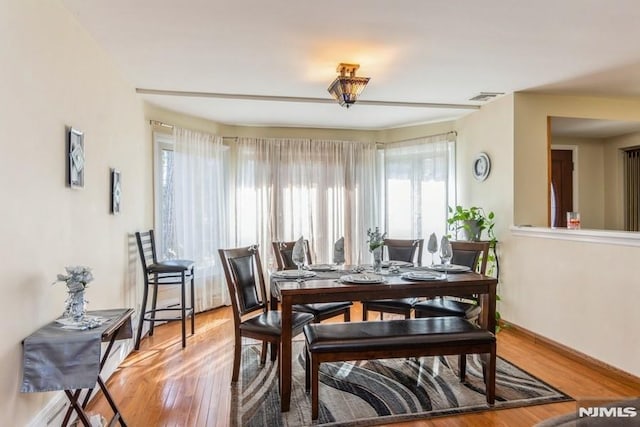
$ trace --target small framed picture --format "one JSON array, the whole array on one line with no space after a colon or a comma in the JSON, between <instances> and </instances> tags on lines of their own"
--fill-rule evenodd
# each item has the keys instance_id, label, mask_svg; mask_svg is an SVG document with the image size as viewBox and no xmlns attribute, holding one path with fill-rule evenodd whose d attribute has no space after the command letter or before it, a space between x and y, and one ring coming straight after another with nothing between
<instances>
[{"instance_id":1,"label":"small framed picture","mask_svg":"<svg viewBox=\"0 0 640 427\"><path fill-rule=\"evenodd\" d=\"M85 164L84 145L83 141L84 137L83 132L73 128L70 128L68 134L68 185L72 188L84 188L84 168Z\"/></svg>"},{"instance_id":2,"label":"small framed picture","mask_svg":"<svg viewBox=\"0 0 640 427\"><path fill-rule=\"evenodd\" d=\"M111 172L111 213L116 214L120 213L122 192L121 185L121 175L120 171L112 168L110 174Z\"/></svg>"}]
</instances>

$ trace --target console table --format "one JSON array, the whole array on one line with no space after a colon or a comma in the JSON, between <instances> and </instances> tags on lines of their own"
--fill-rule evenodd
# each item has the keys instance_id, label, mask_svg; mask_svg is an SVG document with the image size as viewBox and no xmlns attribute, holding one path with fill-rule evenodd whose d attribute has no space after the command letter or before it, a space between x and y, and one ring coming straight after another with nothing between
<instances>
[{"instance_id":1,"label":"console table","mask_svg":"<svg viewBox=\"0 0 640 427\"><path fill-rule=\"evenodd\" d=\"M133 309L113 309L87 312L87 315L106 318L107 322L95 328L84 330L72 330L63 328L61 324L54 321L44 326L32 334L23 341L23 375L22 392L45 392L63 389L71 404L67 411L62 426L67 426L74 410L84 426L90 427L90 422L84 410L97 383L114 413L109 425L119 422L122 427L127 425L100 375L116 340L132 338L131 320ZM80 402L81 390L87 390L84 399ZM106 350L101 352L101 342L107 342Z\"/></svg>"}]
</instances>

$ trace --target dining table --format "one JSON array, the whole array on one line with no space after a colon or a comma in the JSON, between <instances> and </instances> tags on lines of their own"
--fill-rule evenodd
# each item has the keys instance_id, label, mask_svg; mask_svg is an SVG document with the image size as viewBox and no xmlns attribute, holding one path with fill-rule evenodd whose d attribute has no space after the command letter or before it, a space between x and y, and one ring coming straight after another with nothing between
<instances>
[{"instance_id":1,"label":"dining table","mask_svg":"<svg viewBox=\"0 0 640 427\"><path fill-rule=\"evenodd\" d=\"M385 269L381 275L383 280L379 283L354 283L340 279L353 273L353 268L348 266L340 269L324 269L313 274L306 271L313 271L313 265L301 273L301 278L295 278L293 272L282 278L275 274L271 274L271 308L276 307L280 302L281 318L281 344L279 362L281 405L281 412L289 412L292 384L292 314L294 305L301 304L415 297L436 297L441 296L466 297L476 294L482 309L478 322L481 327L493 332L496 327L496 298L497 278L473 272L452 273L442 274L435 280L408 279L405 272L429 270L429 267L405 267L393 270Z\"/></svg>"}]
</instances>

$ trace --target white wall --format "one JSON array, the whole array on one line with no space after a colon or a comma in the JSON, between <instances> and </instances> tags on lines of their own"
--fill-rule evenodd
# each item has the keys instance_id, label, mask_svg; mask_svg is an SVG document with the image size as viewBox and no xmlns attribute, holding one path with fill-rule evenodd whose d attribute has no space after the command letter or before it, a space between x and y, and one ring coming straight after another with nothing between
<instances>
[{"instance_id":1,"label":"white wall","mask_svg":"<svg viewBox=\"0 0 640 427\"><path fill-rule=\"evenodd\" d=\"M0 0L0 175L0 191L2 203L0 238L2 245L1 283L2 299L1 322L4 326L0 348L0 425L27 425L55 394L50 393L23 394L19 392L22 378L22 339L62 313L66 292L65 284L51 285L57 273L62 273L66 265L86 265L93 268L95 278L88 290L89 309L136 307L140 285L136 283L136 257L130 258L128 234L151 224L151 152L141 104L131 86L123 81L111 61L57 0ZM73 190L65 186L65 126L73 126L85 132L86 168L84 189ZM123 187L122 213L116 216L110 214L110 170L111 166L121 171Z\"/></svg>"}]
</instances>

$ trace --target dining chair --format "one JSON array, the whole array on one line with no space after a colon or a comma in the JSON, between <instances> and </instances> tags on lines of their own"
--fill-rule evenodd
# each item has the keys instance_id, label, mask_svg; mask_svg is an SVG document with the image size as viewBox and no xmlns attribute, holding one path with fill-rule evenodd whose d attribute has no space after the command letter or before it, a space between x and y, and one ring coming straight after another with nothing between
<instances>
[{"instance_id":1,"label":"dining chair","mask_svg":"<svg viewBox=\"0 0 640 427\"><path fill-rule=\"evenodd\" d=\"M229 249L219 249L220 256L230 296L233 313L235 338L234 343L234 356L232 382L237 382L239 375L242 345L242 336L262 341L261 362L262 366L266 361L267 343L271 344L271 360L275 361L280 348L281 338L281 312L269 309L260 256L257 244L252 246ZM306 323L311 323L315 318L309 313L294 312L292 316L292 336L299 334Z\"/></svg>"},{"instance_id":2,"label":"dining chair","mask_svg":"<svg viewBox=\"0 0 640 427\"><path fill-rule=\"evenodd\" d=\"M384 239L383 252L386 248L387 259L390 261L399 261L412 263L414 265L421 266L424 239ZM409 319L414 306L417 302L417 298L403 298L399 299L391 299L362 301L362 312L363 320L367 320L369 311L380 312L380 320L383 320L384 313L390 313L404 315L405 319Z\"/></svg>"},{"instance_id":3,"label":"dining chair","mask_svg":"<svg viewBox=\"0 0 640 427\"><path fill-rule=\"evenodd\" d=\"M305 304L298 304L293 306L294 311L309 313L314 315L314 322L319 322L337 316L342 315L345 322L350 321L350 309L353 303L349 301L347 302L315 303ZM292 259L292 254L295 241L281 242L272 242L272 246L277 265L279 270L298 269ZM308 240L304 240L305 244L306 264L308 265L313 263L312 260Z\"/></svg>"},{"instance_id":4,"label":"dining chair","mask_svg":"<svg viewBox=\"0 0 640 427\"><path fill-rule=\"evenodd\" d=\"M139 350L144 321L150 322L149 335L153 337L155 322L181 321L182 347L186 347L186 318L191 316L191 334L195 334L195 322L194 309L195 305L194 282L194 262L190 260L170 260L158 261L153 230L135 233L144 279L144 289L134 349ZM158 286L180 285L180 303L175 306L157 308L157 302ZM151 308L147 310L148 295L150 286L152 290ZM187 281L190 282L190 300L187 304L186 293ZM162 317L157 317L158 313Z\"/></svg>"},{"instance_id":5,"label":"dining chair","mask_svg":"<svg viewBox=\"0 0 640 427\"><path fill-rule=\"evenodd\" d=\"M475 295L471 295L465 298L449 297L443 296L417 303L414 305L415 317L430 317L451 316L464 317L470 320L476 320L481 310ZM452 264L467 266L472 270L482 274L486 273L490 242L462 241L451 241L451 245L453 250Z\"/></svg>"},{"instance_id":6,"label":"dining chair","mask_svg":"<svg viewBox=\"0 0 640 427\"><path fill-rule=\"evenodd\" d=\"M293 248L296 242L297 241L273 241L272 246L278 270L284 270L297 269L297 266L292 258ZM311 264L312 261L309 242L305 238L304 243L305 258L306 256L305 264Z\"/></svg>"}]
</instances>

